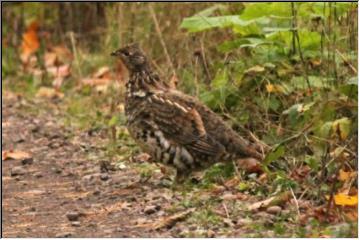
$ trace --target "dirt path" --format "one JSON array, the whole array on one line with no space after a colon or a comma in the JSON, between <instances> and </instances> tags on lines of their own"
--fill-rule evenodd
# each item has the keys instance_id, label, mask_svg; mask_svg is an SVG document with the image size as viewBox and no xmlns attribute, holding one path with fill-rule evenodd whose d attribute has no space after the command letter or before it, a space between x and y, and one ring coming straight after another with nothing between
<instances>
[{"instance_id":1,"label":"dirt path","mask_svg":"<svg viewBox=\"0 0 360 240\"><path fill-rule=\"evenodd\" d=\"M49 111L44 114L23 113L24 106L31 104L20 98L12 98L3 98L3 121L2 146L3 150L21 150L32 153L33 162L28 163L17 160L3 160L2 176L3 182L3 237L124 237L171 236L172 231L155 231L142 227L140 231L134 225L145 223L165 215L164 208L171 204L169 200L175 196L169 189L153 185L153 182L139 183L140 178L137 173L129 169L105 172L101 171L98 162L86 159L87 143L91 135L80 133L79 144L69 138L70 131L59 125L53 111Z\"/></svg>"},{"instance_id":2,"label":"dirt path","mask_svg":"<svg viewBox=\"0 0 360 240\"><path fill-rule=\"evenodd\" d=\"M101 142L109 143L109 136L100 131L81 130L63 126L64 112L61 108L65 101L59 101L34 99L30 100L8 92L2 98L2 151L24 151L32 154L31 160L22 161L14 159L2 161L2 189L3 237L275 237L298 237L321 236L322 231L328 232L326 225L301 225L296 221L298 212L291 200L283 205L257 211L249 211L249 204L265 199L250 192L256 188L260 189L262 185L250 179L242 181L250 186L248 191L237 190L238 183L232 179L223 184L216 184L210 189L194 186L181 191L173 191L164 183L163 176L158 167L140 160L124 160L114 170L101 164L109 158L104 155L105 150ZM351 233L351 224L333 226L334 236L341 235L342 228ZM299 211L306 212L310 203L302 200ZM150 172L149 166L153 168Z\"/></svg>"}]
</instances>

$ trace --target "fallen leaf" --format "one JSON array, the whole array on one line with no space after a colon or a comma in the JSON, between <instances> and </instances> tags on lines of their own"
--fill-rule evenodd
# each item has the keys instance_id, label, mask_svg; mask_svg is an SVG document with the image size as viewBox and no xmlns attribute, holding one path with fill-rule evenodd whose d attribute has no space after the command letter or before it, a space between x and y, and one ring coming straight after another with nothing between
<instances>
[{"instance_id":1,"label":"fallen leaf","mask_svg":"<svg viewBox=\"0 0 360 240\"><path fill-rule=\"evenodd\" d=\"M267 92L270 93L284 93L284 89L281 85L275 84L267 84L266 87Z\"/></svg>"},{"instance_id":2,"label":"fallen leaf","mask_svg":"<svg viewBox=\"0 0 360 240\"><path fill-rule=\"evenodd\" d=\"M157 221L153 224L152 224L151 228L156 230L159 229L166 227L168 227L168 228L174 225L175 225L175 223L184 219L191 213L195 211L195 208L192 208L187 210L173 215L168 217L166 217L158 221Z\"/></svg>"},{"instance_id":3,"label":"fallen leaf","mask_svg":"<svg viewBox=\"0 0 360 240\"><path fill-rule=\"evenodd\" d=\"M5 128L10 126L11 125L10 122L4 122L6 121L2 122L2 128Z\"/></svg>"},{"instance_id":4,"label":"fallen leaf","mask_svg":"<svg viewBox=\"0 0 360 240\"><path fill-rule=\"evenodd\" d=\"M265 68L261 66L257 65L255 66L254 66L248 69L243 73L246 75L255 75L259 73L261 73L265 71Z\"/></svg>"},{"instance_id":5,"label":"fallen leaf","mask_svg":"<svg viewBox=\"0 0 360 240\"><path fill-rule=\"evenodd\" d=\"M247 158L242 158L237 160L238 163L239 161L239 166L247 172L252 173L261 173L263 172L261 163L256 159L254 158L249 157Z\"/></svg>"},{"instance_id":6,"label":"fallen leaf","mask_svg":"<svg viewBox=\"0 0 360 240\"><path fill-rule=\"evenodd\" d=\"M355 176L356 176L356 172L347 172L341 169L340 168L338 179L339 181L343 181L344 182L350 179Z\"/></svg>"},{"instance_id":7,"label":"fallen leaf","mask_svg":"<svg viewBox=\"0 0 360 240\"><path fill-rule=\"evenodd\" d=\"M179 81L178 77L174 74L170 79L169 84L170 88L172 89L176 89Z\"/></svg>"},{"instance_id":8,"label":"fallen leaf","mask_svg":"<svg viewBox=\"0 0 360 240\"><path fill-rule=\"evenodd\" d=\"M44 63L45 67L50 67L55 66L56 60L57 60L57 56L56 53L52 52L46 52L44 55Z\"/></svg>"},{"instance_id":9,"label":"fallen leaf","mask_svg":"<svg viewBox=\"0 0 360 240\"><path fill-rule=\"evenodd\" d=\"M265 200L261 201L252 204L247 208L251 211L256 210L262 208L266 208L270 206L276 205L280 205L288 201L291 197L292 196L290 191L286 191L276 196L271 197Z\"/></svg>"},{"instance_id":10,"label":"fallen leaf","mask_svg":"<svg viewBox=\"0 0 360 240\"><path fill-rule=\"evenodd\" d=\"M106 66L104 66L100 68L94 73L93 77L94 75L94 78L110 78L110 68Z\"/></svg>"},{"instance_id":11,"label":"fallen leaf","mask_svg":"<svg viewBox=\"0 0 360 240\"><path fill-rule=\"evenodd\" d=\"M64 96L64 94L60 92L53 88L43 87L41 87L36 94L36 97L41 98L50 98L48 99L55 98L63 98Z\"/></svg>"},{"instance_id":12,"label":"fallen leaf","mask_svg":"<svg viewBox=\"0 0 360 240\"><path fill-rule=\"evenodd\" d=\"M23 151L2 151L2 160L12 160L10 159L16 160L20 160L27 159L31 158L31 154L27 152Z\"/></svg>"},{"instance_id":13,"label":"fallen leaf","mask_svg":"<svg viewBox=\"0 0 360 240\"><path fill-rule=\"evenodd\" d=\"M238 185L240 181L238 177L235 177L229 180L224 183L224 186L228 188L232 188Z\"/></svg>"},{"instance_id":14,"label":"fallen leaf","mask_svg":"<svg viewBox=\"0 0 360 240\"><path fill-rule=\"evenodd\" d=\"M20 49L21 49L20 57L23 63L28 63L29 61L30 56L34 53L39 49L40 45L39 39L37 31L38 31L39 25L37 21L33 21L27 28L25 33L22 36L22 41Z\"/></svg>"},{"instance_id":15,"label":"fallen leaf","mask_svg":"<svg viewBox=\"0 0 360 240\"><path fill-rule=\"evenodd\" d=\"M339 193L334 196L334 201L336 205L347 206L357 206L358 202L358 196L350 196L345 194Z\"/></svg>"},{"instance_id":16,"label":"fallen leaf","mask_svg":"<svg viewBox=\"0 0 360 240\"><path fill-rule=\"evenodd\" d=\"M345 117L346 118L343 118L336 120L332 123L332 126L333 132L337 133L340 137L341 140L345 140L349 134L351 129L351 120Z\"/></svg>"},{"instance_id":17,"label":"fallen leaf","mask_svg":"<svg viewBox=\"0 0 360 240\"><path fill-rule=\"evenodd\" d=\"M71 66L68 64L63 64L65 65L49 67L46 69L48 73L57 78L58 77L64 78L69 76L71 72Z\"/></svg>"}]
</instances>

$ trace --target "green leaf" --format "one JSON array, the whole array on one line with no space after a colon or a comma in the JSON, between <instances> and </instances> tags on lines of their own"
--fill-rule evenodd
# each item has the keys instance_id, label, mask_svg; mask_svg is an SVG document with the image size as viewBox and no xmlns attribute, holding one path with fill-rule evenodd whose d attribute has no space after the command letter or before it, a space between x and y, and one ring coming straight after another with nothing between
<instances>
[{"instance_id":1,"label":"green leaf","mask_svg":"<svg viewBox=\"0 0 360 240\"><path fill-rule=\"evenodd\" d=\"M117 124L119 121L119 117L118 116L114 116L109 120L108 125L110 127L117 125Z\"/></svg>"},{"instance_id":2,"label":"green leaf","mask_svg":"<svg viewBox=\"0 0 360 240\"><path fill-rule=\"evenodd\" d=\"M242 14L241 13L241 18L244 19L249 20L261 17L268 16L291 17L291 3L277 2L273 3L245 3L245 8Z\"/></svg>"},{"instance_id":3,"label":"green leaf","mask_svg":"<svg viewBox=\"0 0 360 240\"><path fill-rule=\"evenodd\" d=\"M222 88L223 87L227 85L229 77L228 78L228 73L226 68L218 70L218 71L214 79L211 83L211 87L214 89Z\"/></svg>"},{"instance_id":4,"label":"green leaf","mask_svg":"<svg viewBox=\"0 0 360 240\"><path fill-rule=\"evenodd\" d=\"M264 161L264 165L266 166L270 164L272 162L278 159L284 155L285 153L285 147L281 145L279 146L273 151L268 154L267 155Z\"/></svg>"},{"instance_id":5,"label":"green leaf","mask_svg":"<svg viewBox=\"0 0 360 240\"><path fill-rule=\"evenodd\" d=\"M304 160L310 168L314 171L318 170L319 168L319 162L316 158L312 156L306 155L305 158L305 160Z\"/></svg>"},{"instance_id":6,"label":"green leaf","mask_svg":"<svg viewBox=\"0 0 360 240\"><path fill-rule=\"evenodd\" d=\"M221 9L222 10L226 9L227 8L223 5L221 4L217 4L215 5L205 9L194 15L194 16L207 17L211 15L211 14L217 10Z\"/></svg>"},{"instance_id":7,"label":"green leaf","mask_svg":"<svg viewBox=\"0 0 360 240\"><path fill-rule=\"evenodd\" d=\"M245 21L241 20L238 15L231 15L229 16L212 17L196 16L185 18L182 22L180 28L184 28L188 30L190 32L198 32L210 29L217 27L226 28L224 27L229 27L235 25L245 25L250 24Z\"/></svg>"},{"instance_id":8,"label":"green leaf","mask_svg":"<svg viewBox=\"0 0 360 240\"><path fill-rule=\"evenodd\" d=\"M320 128L318 133L319 137L325 138L329 138L331 131L332 127L332 123L334 122L329 121L331 122L327 122L323 124Z\"/></svg>"}]
</instances>

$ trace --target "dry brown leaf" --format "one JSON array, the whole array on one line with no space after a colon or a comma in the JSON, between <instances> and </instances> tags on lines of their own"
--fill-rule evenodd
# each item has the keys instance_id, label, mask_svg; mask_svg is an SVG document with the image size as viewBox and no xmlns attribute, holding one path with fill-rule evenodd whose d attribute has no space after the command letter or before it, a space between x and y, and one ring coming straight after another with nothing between
<instances>
[{"instance_id":1,"label":"dry brown leaf","mask_svg":"<svg viewBox=\"0 0 360 240\"><path fill-rule=\"evenodd\" d=\"M6 121L2 122L2 128L5 128L10 126L11 125L10 122L4 122Z\"/></svg>"},{"instance_id":2,"label":"dry brown leaf","mask_svg":"<svg viewBox=\"0 0 360 240\"><path fill-rule=\"evenodd\" d=\"M65 65L49 67L46 69L48 73L57 78L58 77L64 78L69 76L71 72L71 68L70 64L63 64Z\"/></svg>"},{"instance_id":3,"label":"dry brown leaf","mask_svg":"<svg viewBox=\"0 0 360 240\"><path fill-rule=\"evenodd\" d=\"M60 92L53 88L43 87L41 87L36 94L36 97L41 98L63 98L64 96L64 94Z\"/></svg>"},{"instance_id":4,"label":"dry brown leaf","mask_svg":"<svg viewBox=\"0 0 360 240\"><path fill-rule=\"evenodd\" d=\"M340 169L338 179L339 181L343 181L343 182L347 181L353 177L356 176L357 173L355 172L347 172L342 169Z\"/></svg>"},{"instance_id":5,"label":"dry brown leaf","mask_svg":"<svg viewBox=\"0 0 360 240\"><path fill-rule=\"evenodd\" d=\"M259 65L255 65L255 66L248 69L243 73L246 75L255 75L259 73L261 73L265 71L265 68Z\"/></svg>"},{"instance_id":6,"label":"dry brown leaf","mask_svg":"<svg viewBox=\"0 0 360 240\"><path fill-rule=\"evenodd\" d=\"M271 197L265 200L251 204L248 208L251 211L256 210L262 208L264 208L275 205L280 205L288 201L292 196L290 191L286 191L276 196Z\"/></svg>"},{"instance_id":7,"label":"dry brown leaf","mask_svg":"<svg viewBox=\"0 0 360 240\"><path fill-rule=\"evenodd\" d=\"M110 78L110 68L106 66L102 66L104 67L99 68L93 75L94 78Z\"/></svg>"},{"instance_id":8,"label":"dry brown leaf","mask_svg":"<svg viewBox=\"0 0 360 240\"><path fill-rule=\"evenodd\" d=\"M57 58L56 54L53 52L46 52L44 55L44 64L47 68L50 67L55 66L55 65Z\"/></svg>"},{"instance_id":9,"label":"dry brown leaf","mask_svg":"<svg viewBox=\"0 0 360 240\"><path fill-rule=\"evenodd\" d=\"M27 152L23 151L2 151L2 160L12 160L10 159L16 160L20 160L27 159L31 158L31 154Z\"/></svg>"},{"instance_id":10,"label":"dry brown leaf","mask_svg":"<svg viewBox=\"0 0 360 240\"><path fill-rule=\"evenodd\" d=\"M169 84L170 88L172 89L176 89L179 81L178 77L174 74L170 79Z\"/></svg>"},{"instance_id":11,"label":"dry brown leaf","mask_svg":"<svg viewBox=\"0 0 360 240\"><path fill-rule=\"evenodd\" d=\"M156 230L159 229L166 227L170 227L174 225L179 221L180 221L186 218L190 213L194 212L196 208L191 208L179 213L177 213L171 216L163 218L163 219L157 221L150 226L151 228Z\"/></svg>"},{"instance_id":12,"label":"dry brown leaf","mask_svg":"<svg viewBox=\"0 0 360 240\"><path fill-rule=\"evenodd\" d=\"M249 157L247 158L238 159L237 162L239 162L239 166L247 172L252 173L261 173L263 172L262 167L260 162L254 158Z\"/></svg>"},{"instance_id":13,"label":"dry brown leaf","mask_svg":"<svg viewBox=\"0 0 360 240\"><path fill-rule=\"evenodd\" d=\"M49 49L49 51L55 53L57 58L57 62L62 63L71 63L73 60L73 55L71 51L65 46L61 45L57 45L59 46L54 46Z\"/></svg>"},{"instance_id":14,"label":"dry brown leaf","mask_svg":"<svg viewBox=\"0 0 360 240\"><path fill-rule=\"evenodd\" d=\"M236 187L239 183L240 181L238 177L235 177L225 182L224 185L225 187L230 188Z\"/></svg>"}]
</instances>

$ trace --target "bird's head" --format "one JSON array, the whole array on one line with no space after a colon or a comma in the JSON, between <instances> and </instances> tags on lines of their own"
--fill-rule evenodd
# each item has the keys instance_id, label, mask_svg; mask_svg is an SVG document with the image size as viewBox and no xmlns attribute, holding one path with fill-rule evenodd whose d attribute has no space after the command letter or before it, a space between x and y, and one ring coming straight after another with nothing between
<instances>
[{"instance_id":1,"label":"bird's head","mask_svg":"<svg viewBox=\"0 0 360 240\"><path fill-rule=\"evenodd\" d=\"M147 59L145 55L137 43L132 43L134 44L130 44L111 53L111 56L114 56L120 58L125 65L128 69L130 72L139 71L146 69L148 66Z\"/></svg>"}]
</instances>

